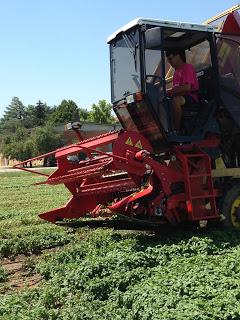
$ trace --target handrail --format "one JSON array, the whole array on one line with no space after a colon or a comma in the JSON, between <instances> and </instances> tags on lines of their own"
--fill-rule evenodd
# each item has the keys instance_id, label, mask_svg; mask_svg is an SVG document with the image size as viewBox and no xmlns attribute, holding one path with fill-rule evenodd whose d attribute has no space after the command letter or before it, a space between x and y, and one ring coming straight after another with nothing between
<instances>
[{"instance_id":1,"label":"handrail","mask_svg":"<svg viewBox=\"0 0 240 320\"><path fill-rule=\"evenodd\" d=\"M203 22L203 24L209 24L227 15L227 14L231 13L240 9L240 4L236 5L226 10L211 18Z\"/></svg>"}]
</instances>

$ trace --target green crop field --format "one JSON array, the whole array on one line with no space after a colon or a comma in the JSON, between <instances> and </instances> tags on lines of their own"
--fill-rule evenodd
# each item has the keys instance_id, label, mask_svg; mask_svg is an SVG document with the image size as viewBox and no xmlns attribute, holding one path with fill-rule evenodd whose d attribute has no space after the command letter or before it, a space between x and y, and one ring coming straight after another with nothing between
<instances>
[{"instance_id":1,"label":"green crop field","mask_svg":"<svg viewBox=\"0 0 240 320\"><path fill-rule=\"evenodd\" d=\"M229 320L240 319L240 232L220 229L205 230L177 231L157 236L153 232L115 231L111 229L83 229L73 230L46 223L38 218L38 213L63 205L69 197L68 191L61 186L30 186L31 183L41 181L41 177L25 173L15 173L0 173L0 198L0 319L9 320L32 320L49 319L53 320L102 319L148 319L179 320L188 319L203 320L224 319Z\"/></svg>"}]
</instances>

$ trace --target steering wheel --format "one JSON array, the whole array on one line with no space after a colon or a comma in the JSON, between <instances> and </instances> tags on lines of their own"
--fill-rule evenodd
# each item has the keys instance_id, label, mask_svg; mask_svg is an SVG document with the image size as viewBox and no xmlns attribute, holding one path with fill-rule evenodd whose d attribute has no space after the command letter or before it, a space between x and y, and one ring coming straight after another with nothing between
<instances>
[{"instance_id":1,"label":"steering wheel","mask_svg":"<svg viewBox=\"0 0 240 320\"><path fill-rule=\"evenodd\" d=\"M162 78L156 75L147 74L145 80L146 78L146 83L152 83L150 84L156 85L157 83L157 79L160 85L161 87L162 85ZM148 82L148 78L153 78L151 79L153 80Z\"/></svg>"}]
</instances>

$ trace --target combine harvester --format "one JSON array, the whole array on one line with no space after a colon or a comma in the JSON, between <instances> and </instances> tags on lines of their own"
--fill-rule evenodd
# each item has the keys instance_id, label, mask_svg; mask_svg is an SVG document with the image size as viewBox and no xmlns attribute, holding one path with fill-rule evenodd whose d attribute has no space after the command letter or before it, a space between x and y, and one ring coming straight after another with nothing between
<instances>
[{"instance_id":1,"label":"combine harvester","mask_svg":"<svg viewBox=\"0 0 240 320\"><path fill-rule=\"evenodd\" d=\"M54 223L68 219L88 218L98 218L104 210L110 217L116 214L154 225L177 225L183 222L219 222L224 215L226 225L240 228L240 23L239 6L236 6L203 24L183 23L140 18L128 23L109 37L111 74L111 98L114 110L124 130L115 131L82 141L78 123L72 123L67 126L76 132L79 142L38 157L17 164L15 168L32 171L21 166L28 161L54 155L58 166L55 172L48 176L46 181L40 183L51 185L64 184L73 195L64 207L40 214L41 218ZM197 73L200 89L200 102L184 107L180 134L176 134L173 125L174 115L171 100L167 94L167 88L172 86L172 70L166 60L166 51L177 46L185 50L187 62L192 63ZM71 161L71 156L81 152L87 153L87 160L76 162ZM101 151L101 147L112 144L112 154Z\"/></svg>"}]
</instances>

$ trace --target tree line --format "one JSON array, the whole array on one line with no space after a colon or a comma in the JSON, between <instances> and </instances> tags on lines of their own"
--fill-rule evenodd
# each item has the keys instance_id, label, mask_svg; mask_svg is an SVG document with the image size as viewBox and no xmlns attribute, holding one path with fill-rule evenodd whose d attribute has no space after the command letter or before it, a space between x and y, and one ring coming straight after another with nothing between
<instances>
[{"instance_id":1,"label":"tree line","mask_svg":"<svg viewBox=\"0 0 240 320\"><path fill-rule=\"evenodd\" d=\"M112 114L112 106L105 100L100 100L97 105L93 103L89 111L85 108L81 108L72 100L64 100L57 106L49 106L39 100L35 105L29 105L25 106L18 97L13 97L11 103L6 108L2 118L0 118L0 153L5 157L22 161L41 154L49 152L57 148L61 147L64 143L62 135L55 131L55 127L74 121L104 123L116 123L117 121Z\"/></svg>"}]
</instances>

